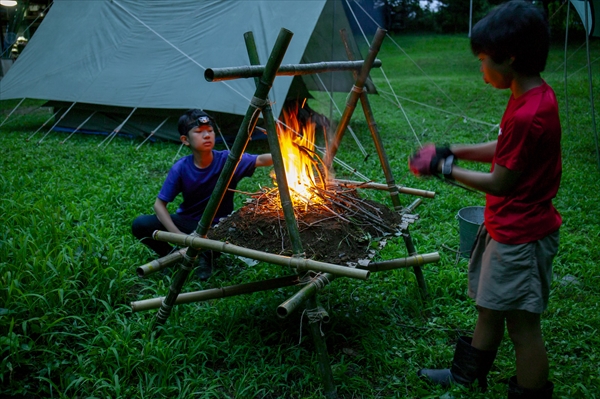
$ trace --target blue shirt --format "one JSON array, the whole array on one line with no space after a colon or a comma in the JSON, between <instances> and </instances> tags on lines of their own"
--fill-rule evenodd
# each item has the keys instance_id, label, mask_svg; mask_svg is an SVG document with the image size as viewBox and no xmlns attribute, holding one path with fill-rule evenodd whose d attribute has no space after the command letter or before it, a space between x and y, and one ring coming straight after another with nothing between
<instances>
[{"instance_id":1,"label":"blue shirt","mask_svg":"<svg viewBox=\"0 0 600 399\"><path fill-rule=\"evenodd\" d=\"M166 202L172 202L180 192L183 197L183 201L177 210L177 214L196 220L200 219L227 160L229 154L228 150L218 151L213 150L213 160L209 166L203 169L197 167L194 163L193 155L186 156L177 161L172 167L157 197ZM252 176L255 170L255 164L258 156L244 153L241 158L230 183L229 188L235 189L238 183L242 178ZM221 218L228 215L233 211L234 201L234 192L227 191L216 214L213 222L217 222Z\"/></svg>"}]
</instances>

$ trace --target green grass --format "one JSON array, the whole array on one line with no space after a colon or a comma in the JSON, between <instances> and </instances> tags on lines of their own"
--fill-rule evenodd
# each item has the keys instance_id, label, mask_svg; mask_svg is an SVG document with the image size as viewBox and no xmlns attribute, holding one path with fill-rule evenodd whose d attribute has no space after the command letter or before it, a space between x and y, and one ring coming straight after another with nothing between
<instances>
[{"instance_id":1,"label":"green grass","mask_svg":"<svg viewBox=\"0 0 600 399\"><path fill-rule=\"evenodd\" d=\"M314 345L299 312L282 321L275 314L276 307L298 290L289 288L176 307L157 340L151 331L156 312L131 313L130 301L166 295L170 281L165 275L138 279L134 269L155 257L131 236L130 223L137 215L151 212L154 199L179 147L162 141L136 148L140 141L117 137L110 145L97 147L104 137L76 135L62 145L63 133L50 133L41 145L34 142L46 133L44 128L30 141L26 141L50 115L43 108L2 126L0 142L0 396L22 398L158 398L162 397L201 398L323 398ZM421 142L480 142L494 138L496 129L453 114L464 115L491 124L498 123L509 94L484 85L466 38L455 36L397 36L393 38L426 73L427 77L387 38L379 56L396 94L440 109L432 109L402 100L411 128L389 94L369 97L397 183L438 192L435 199L426 199L417 209L421 219L412 226L411 234L419 253L440 251L442 261L423 267L432 300L422 302L412 271L402 270L373 274L367 282L339 278L320 293L319 298L333 321L322 326L340 398L435 398L447 391L429 387L415 376L418 368L450 365L456 336L472 331L476 317L474 305L467 295L467 261L455 258L460 239L456 214L464 206L483 205L484 197L432 180L418 180L408 172L407 158ZM567 132L562 64L563 49L553 48L544 77L555 88L562 109L564 170L562 185L555 202L564 219L549 308L542 320L556 398L598 398L600 385L600 315L600 224L598 168L590 112L586 69L569 77L569 128ZM190 291L249 282L286 274L283 268L265 264L249 267L233 259L220 259L221 268L207 284L191 278L184 288ZM351 124L370 157L366 160L349 134L344 137L338 156L375 181L385 181L359 105ZM513 349L507 337L489 377L491 387L486 395L451 389L455 398L505 398L507 386L502 382L515 373ZM403 241L391 240L377 257L387 259L407 256ZM257 191L259 184L271 186L266 169L240 184L240 190ZM599 108L600 64L593 65L597 121ZM380 71L373 71L372 77L382 92L392 93ZM310 105L328 114L325 97L316 93ZM568 63L573 72L586 64L581 50ZM249 152L264 152L266 143L250 143ZM10 112L16 101L1 101L2 114ZM383 193L365 192L371 198L390 203ZM29 101L23 105L35 109L41 102ZM346 95L335 96L342 109ZM598 53L600 43L594 40L591 51ZM401 197L406 205L414 198ZM337 175L351 177L341 170Z\"/></svg>"}]
</instances>

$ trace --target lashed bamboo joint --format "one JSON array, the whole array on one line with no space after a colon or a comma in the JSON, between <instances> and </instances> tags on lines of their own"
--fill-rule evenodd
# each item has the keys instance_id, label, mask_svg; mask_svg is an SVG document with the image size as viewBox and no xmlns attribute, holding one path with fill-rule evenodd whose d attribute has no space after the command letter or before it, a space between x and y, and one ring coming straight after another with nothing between
<instances>
[{"instance_id":1,"label":"lashed bamboo joint","mask_svg":"<svg viewBox=\"0 0 600 399\"><path fill-rule=\"evenodd\" d=\"M164 241L184 247L189 247L197 249L195 250L205 249L237 255L265 262L293 268L301 272L306 271L315 271L334 274L334 275L364 280L368 279L370 272L367 270L363 270L322 262L294 257L288 257L245 248L224 242L217 241L190 235L171 233L157 230L153 234L154 239L160 241Z\"/></svg>"}]
</instances>

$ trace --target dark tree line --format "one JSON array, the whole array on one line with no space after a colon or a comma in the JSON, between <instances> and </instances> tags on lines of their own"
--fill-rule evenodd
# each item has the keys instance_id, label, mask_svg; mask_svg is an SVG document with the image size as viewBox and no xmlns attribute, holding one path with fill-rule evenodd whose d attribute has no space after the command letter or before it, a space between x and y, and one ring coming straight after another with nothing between
<instances>
[{"instance_id":1,"label":"dark tree line","mask_svg":"<svg viewBox=\"0 0 600 399\"><path fill-rule=\"evenodd\" d=\"M467 33L469 29L469 23L471 0L357 0L362 3L370 3L373 10L380 15L382 24L389 32L411 32L426 31L440 33ZM564 37L567 4L567 0L537 0L532 2L543 8L549 18L553 36L557 40ZM472 23L474 24L488 13L490 9L507 0L473 0ZM583 26L576 12L572 9L570 14L569 29L575 36L583 34Z\"/></svg>"}]
</instances>

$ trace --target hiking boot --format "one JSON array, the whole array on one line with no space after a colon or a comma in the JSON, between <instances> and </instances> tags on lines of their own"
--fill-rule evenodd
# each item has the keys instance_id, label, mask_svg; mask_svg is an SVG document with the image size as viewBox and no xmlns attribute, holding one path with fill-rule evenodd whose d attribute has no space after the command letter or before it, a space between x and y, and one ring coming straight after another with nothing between
<instances>
[{"instance_id":1,"label":"hiking boot","mask_svg":"<svg viewBox=\"0 0 600 399\"><path fill-rule=\"evenodd\" d=\"M198 279L202 281L207 281L211 277L212 273L212 262L210 254L202 253L199 257L198 264L194 272Z\"/></svg>"},{"instance_id":2,"label":"hiking boot","mask_svg":"<svg viewBox=\"0 0 600 399\"><path fill-rule=\"evenodd\" d=\"M537 390L533 390L527 389L522 387L517 384L517 378L518 377L514 376L509 379L508 392L508 399L551 399L553 394L554 384L548 380L545 386L541 389Z\"/></svg>"},{"instance_id":3,"label":"hiking boot","mask_svg":"<svg viewBox=\"0 0 600 399\"><path fill-rule=\"evenodd\" d=\"M487 390L487 376L495 359L497 351L485 351L479 350L471 346L471 338L467 337L460 337L457 343L454 355L454 359L450 369L422 369L418 371L417 375L443 387L447 387L453 384L460 384L466 386L471 386L477 380L480 388L483 393Z\"/></svg>"}]
</instances>

